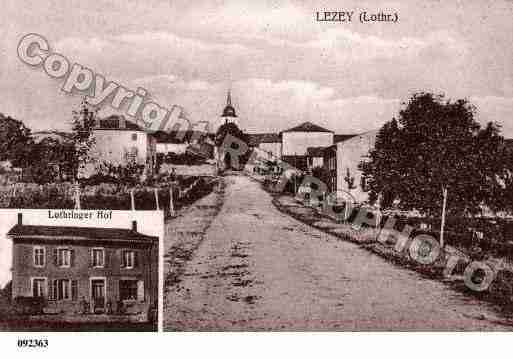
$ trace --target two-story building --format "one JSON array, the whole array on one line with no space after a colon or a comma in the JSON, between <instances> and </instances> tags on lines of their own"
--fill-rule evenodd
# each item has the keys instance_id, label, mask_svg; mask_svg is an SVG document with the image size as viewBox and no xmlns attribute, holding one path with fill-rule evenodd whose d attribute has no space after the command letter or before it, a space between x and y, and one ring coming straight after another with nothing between
<instances>
[{"instance_id":1,"label":"two-story building","mask_svg":"<svg viewBox=\"0 0 513 359\"><path fill-rule=\"evenodd\" d=\"M91 164L87 164L82 174L85 178L94 173L97 164L106 163L117 166L125 166L131 163L145 166L144 167L146 175L154 174L156 169L156 150L157 142L154 135L146 131L139 125L126 119L123 115L112 115L103 119L97 119L93 132L94 142L91 148L90 153L92 159Z\"/></svg>"},{"instance_id":2,"label":"two-story building","mask_svg":"<svg viewBox=\"0 0 513 359\"><path fill-rule=\"evenodd\" d=\"M317 125L310 122L305 122L299 125L281 132L280 136L282 140L282 155L281 159L286 162L301 170L308 170L308 148L319 147L326 147L333 144L334 136L334 132Z\"/></svg>"},{"instance_id":3,"label":"two-story building","mask_svg":"<svg viewBox=\"0 0 513 359\"><path fill-rule=\"evenodd\" d=\"M158 237L139 234L135 220L130 229L29 225L23 224L21 212L18 216L18 223L6 234L12 241L12 296L15 300L21 297L37 297L43 301L44 313L51 314L58 314L62 313L74 315L95 314L137 314L139 318L144 317L158 303Z\"/></svg>"},{"instance_id":4,"label":"two-story building","mask_svg":"<svg viewBox=\"0 0 513 359\"><path fill-rule=\"evenodd\" d=\"M362 174L359 168L360 162L366 160L369 153L374 147L377 131L370 131L365 133L353 136L347 137L343 140L331 146L324 149L324 168L329 175L329 180L327 184L330 192L347 192L351 194L357 202L363 202L368 199L368 195L362 186ZM348 175L353 179L353 184L354 188L349 188L346 179Z\"/></svg>"}]
</instances>

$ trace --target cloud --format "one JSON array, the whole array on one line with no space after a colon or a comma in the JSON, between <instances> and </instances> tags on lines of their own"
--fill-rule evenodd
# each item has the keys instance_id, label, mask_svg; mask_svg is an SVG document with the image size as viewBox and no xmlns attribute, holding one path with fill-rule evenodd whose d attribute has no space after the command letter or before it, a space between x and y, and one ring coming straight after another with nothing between
<instances>
[{"instance_id":1,"label":"cloud","mask_svg":"<svg viewBox=\"0 0 513 359\"><path fill-rule=\"evenodd\" d=\"M513 97L487 96L481 97L472 97L468 100L477 107L476 119L482 124L489 122L495 122L502 126L502 132L505 137L512 138L513 136Z\"/></svg>"},{"instance_id":2,"label":"cloud","mask_svg":"<svg viewBox=\"0 0 513 359\"><path fill-rule=\"evenodd\" d=\"M476 10L479 5L415 4L398 0L385 6L401 11L402 19L399 24L322 24L315 22L314 13L320 6L317 2L301 1L272 2L236 1L206 2L189 0L133 2L115 1L105 4L85 6L72 10L72 4L61 10L55 6L19 6L13 2L0 16L8 25L2 38L7 53L0 60L0 88L3 92L3 110L39 128L67 123L73 106L81 101L79 97L64 97L59 93L60 83L47 77L41 69L30 69L17 59L15 47L20 36L30 31L38 31L47 37L53 48L74 62L78 62L111 80L130 88L145 87L153 99L163 106L181 105L198 121L215 121L223 108L228 88L233 87L233 97L245 127L260 131L288 128L302 120L310 120L342 132L371 130L397 113L400 100L405 101L415 90L441 92L452 98L477 96L481 111L480 116L492 119L511 118L513 111L507 99L513 97L513 78L511 34L512 22L499 5L487 10L488 20L484 21ZM347 8L357 9L375 7L364 3L347 4ZM465 16L466 22L454 22L455 11ZM326 2L327 9L338 6L336 2ZM30 27L36 18L40 26L36 30Z\"/></svg>"}]
</instances>

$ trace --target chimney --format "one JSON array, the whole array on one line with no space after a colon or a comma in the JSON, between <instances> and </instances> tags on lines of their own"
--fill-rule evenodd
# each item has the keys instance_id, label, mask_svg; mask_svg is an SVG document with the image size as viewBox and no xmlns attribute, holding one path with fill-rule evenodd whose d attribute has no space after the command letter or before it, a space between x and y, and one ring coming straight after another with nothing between
<instances>
[{"instance_id":1,"label":"chimney","mask_svg":"<svg viewBox=\"0 0 513 359\"><path fill-rule=\"evenodd\" d=\"M137 221L133 220L135 221L132 221L132 231L137 232Z\"/></svg>"},{"instance_id":2,"label":"chimney","mask_svg":"<svg viewBox=\"0 0 513 359\"><path fill-rule=\"evenodd\" d=\"M18 213L17 218L18 223L17 221L18 226L19 225L22 225L23 224L22 213Z\"/></svg>"}]
</instances>

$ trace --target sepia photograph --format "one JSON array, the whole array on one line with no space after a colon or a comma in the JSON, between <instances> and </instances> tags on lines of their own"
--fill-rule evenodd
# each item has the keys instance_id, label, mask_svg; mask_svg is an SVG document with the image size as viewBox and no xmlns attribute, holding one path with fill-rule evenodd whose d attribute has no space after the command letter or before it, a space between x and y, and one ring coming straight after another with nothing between
<instances>
[{"instance_id":1,"label":"sepia photograph","mask_svg":"<svg viewBox=\"0 0 513 359\"><path fill-rule=\"evenodd\" d=\"M6 0L0 13L0 290L0 329L6 331L115 331L131 332L158 331L172 339L184 332L219 332L228 335L244 332L402 333L407 332L511 332L513 323L513 0L388 1L234 0L137 0L64 1Z\"/></svg>"},{"instance_id":2,"label":"sepia photograph","mask_svg":"<svg viewBox=\"0 0 513 359\"><path fill-rule=\"evenodd\" d=\"M2 219L0 227L2 239L1 248L0 279L2 283L0 311L0 330L24 332L33 331L157 331L158 322L159 262L159 240L162 236L163 226L162 212L98 211L52 210L2 210L0 212Z\"/></svg>"}]
</instances>

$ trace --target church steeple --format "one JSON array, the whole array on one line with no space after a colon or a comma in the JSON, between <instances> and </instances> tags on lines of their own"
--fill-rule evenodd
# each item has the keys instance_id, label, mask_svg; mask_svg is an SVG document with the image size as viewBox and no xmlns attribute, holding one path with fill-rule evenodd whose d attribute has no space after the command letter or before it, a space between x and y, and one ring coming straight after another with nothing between
<instances>
[{"instance_id":1,"label":"church steeple","mask_svg":"<svg viewBox=\"0 0 513 359\"><path fill-rule=\"evenodd\" d=\"M237 116L234 107L232 106L231 95L231 90L228 90L227 97L227 103L223 111L222 116L224 118L236 118Z\"/></svg>"},{"instance_id":2,"label":"church steeple","mask_svg":"<svg viewBox=\"0 0 513 359\"><path fill-rule=\"evenodd\" d=\"M227 99L227 106L232 106L231 101L231 90L228 90Z\"/></svg>"}]
</instances>

